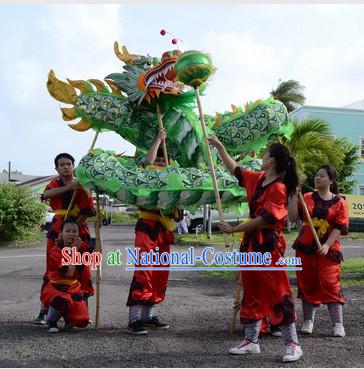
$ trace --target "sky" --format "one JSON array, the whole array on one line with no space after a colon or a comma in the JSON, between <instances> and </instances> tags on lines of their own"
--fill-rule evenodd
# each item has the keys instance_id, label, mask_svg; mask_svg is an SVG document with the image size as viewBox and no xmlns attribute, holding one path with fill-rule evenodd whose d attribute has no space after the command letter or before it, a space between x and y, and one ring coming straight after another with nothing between
<instances>
[{"instance_id":1,"label":"sky","mask_svg":"<svg viewBox=\"0 0 364 369\"><path fill-rule=\"evenodd\" d=\"M182 41L184 50L194 49L209 53L217 70L211 79L202 100L204 112L211 115L229 110L231 104L239 106L246 102L268 97L271 90L277 87L280 80L296 79L305 87L306 104L311 105L339 107L364 99L364 26L364 4L349 5L339 4L316 5L308 4L230 4L214 3L197 5L124 3L120 4L78 4L50 5L0 4L0 172L12 162L12 168L31 175L50 175L55 173L53 159L60 152L69 152L79 161L88 151L94 135L92 130L80 133L70 129L62 119L59 107L68 105L56 101L47 93L46 82L49 70L53 69L59 79L102 79L108 74L122 71L122 65L113 52L114 41L127 46L130 52L160 57L164 51L173 49L170 35L162 37L159 32L163 28ZM134 147L115 133L103 132L99 137L96 147L134 155Z\"/></svg>"}]
</instances>

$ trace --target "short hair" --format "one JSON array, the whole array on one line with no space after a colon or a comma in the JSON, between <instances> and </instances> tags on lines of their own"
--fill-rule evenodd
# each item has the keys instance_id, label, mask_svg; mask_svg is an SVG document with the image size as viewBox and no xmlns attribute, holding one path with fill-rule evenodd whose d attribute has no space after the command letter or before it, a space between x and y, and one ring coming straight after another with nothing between
<instances>
[{"instance_id":1,"label":"short hair","mask_svg":"<svg viewBox=\"0 0 364 369\"><path fill-rule=\"evenodd\" d=\"M71 155L67 153L61 153L59 154L55 157L54 162L56 169L58 166L58 160L62 158L66 158L72 161L72 165L74 165L75 161L75 160L72 155Z\"/></svg>"},{"instance_id":2,"label":"short hair","mask_svg":"<svg viewBox=\"0 0 364 369\"><path fill-rule=\"evenodd\" d=\"M61 227L61 231L63 231L65 225L68 224L75 224L77 227L78 230L78 226L77 219L72 217L71 217L66 219L65 219L62 224Z\"/></svg>"}]
</instances>

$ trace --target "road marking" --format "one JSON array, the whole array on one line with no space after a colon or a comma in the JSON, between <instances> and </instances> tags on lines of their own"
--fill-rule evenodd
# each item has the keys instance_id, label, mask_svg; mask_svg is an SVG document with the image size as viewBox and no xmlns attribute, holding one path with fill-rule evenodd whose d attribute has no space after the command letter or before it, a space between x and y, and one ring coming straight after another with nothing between
<instances>
[{"instance_id":1,"label":"road marking","mask_svg":"<svg viewBox=\"0 0 364 369\"><path fill-rule=\"evenodd\" d=\"M155 266L153 267L126 267L125 270L128 271L157 271L155 270L162 271L220 271L224 270L235 271L294 271L302 271L302 267L193 267L195 266L187 267L163 267Z\"/></svg>"},{"instance_id":2,"label":"road marking","mask_svg":"<svg viewBox=\"0 0 364 369\"><path fill-rule=\"evenodd\" d=\"M27 255L11 256L0 256L0 259L4 259L17 258L35 257L43 257L46 255L44 254L40 255Z\"/></svg>"}]
</instances>

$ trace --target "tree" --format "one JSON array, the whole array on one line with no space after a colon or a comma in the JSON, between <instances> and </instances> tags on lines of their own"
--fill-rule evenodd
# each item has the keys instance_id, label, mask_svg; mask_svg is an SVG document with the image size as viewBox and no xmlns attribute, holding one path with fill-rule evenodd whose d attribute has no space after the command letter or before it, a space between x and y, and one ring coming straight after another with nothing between
<instances>
[{"instance_id":1,"label":"tree","mask_svg":"<svg viewBox=\"0 0 364 369\"><path fill-rule=\"evenodd\" d=\"M287 81L281 81L276 89L271 91L270 94L277 100L281 101L286 107L289 113L297 108L301 105L303 105L306 99L303 93L305 87L301 85L298 81L294 80L289 80Z\"/></svg>"},{"instance_id":2,"label":"tree","mask_svg":"<svg viewBox=\"0 0 364 369\"><path fill-rule=\"evenodd\" d=\"M327 163L334 165L337 170L337 181L339 192L343 194L350 194L352 191L356 181L352 179L350 179L355 171L360 162L360 160L357 147L348 141L344 138L339 138L334 140L335 147L340 147L340 151L342 156L342 160L339 164L335 165L330 162ZM307 173L307 177L305 183L307 187L314 187L314 179L316 170L313 170Z\"/></svg>"},{"instance_id":3,"label":"tree","mask_svg":"<svg viewBox=\"0 0 364 369\"><path fill-rule=\"evenodd\" d=\"M293 122L293 132L289 140L286 141L287 146L289 147L296 162L297 168L303 180L306 179L309 174L316 171L319 166L325 163L329 163L337 168L340 167L344 158L344 154L338 151L333 134L332 133L328 122L320 119L308 119L301 121L294 119Z\"/></svg>"},{"instance_id":4,"label":"tree","mask_svg":"<svg viewBox=\"0 0 364 369\"><path fill-rule=\"evenodd\" d=\"M314 178L317 168L322 165L327 163L333 165L337 170L337 181L340 193L351 193L356 180L350 180L360 161L357 148L344 138L335 138L331 130L329 123L320 119L308 119L301 121L293 119L293 132L289 140L285 142L290 149L296 162L297 168L304 186L304 192L311 191L314 187Z\"/></svg>"},{"instance_id":5,"label":"tree","mask_svg":"<svg viewBox=\"0 0 364 369\"><path fill-rule=\"evenodd\" d=\"M21 239L35 229L42 223L45 213L45 205L38 202L29 190L23 187L12 184L0 184L0 240L10 241Z\"/></svg>"},{"instance_id":6,"label":"tree","mask_svg":"<svg viewBox=\"0 0 364 369\"><path fill-rule=\"evenodd\" d=\"M358 154L358 148L350 142L343 138L339 138L335 140L335 144L340 147L344 154L344 157L341 165L337 169L337 181L340 193L344 193L348 194L352 192L354 186L356 181L350 179L354 173L360 163L360 158Z\"/></svg>"}]
</instances>

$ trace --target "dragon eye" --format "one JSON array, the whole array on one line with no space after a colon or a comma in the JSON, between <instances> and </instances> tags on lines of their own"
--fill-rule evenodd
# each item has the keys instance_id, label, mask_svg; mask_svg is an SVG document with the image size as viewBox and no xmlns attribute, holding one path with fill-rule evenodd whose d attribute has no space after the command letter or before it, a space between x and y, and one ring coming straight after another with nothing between
<instances>
[{"instance_id":1,"label":"dragon eye","mask_svg":"<svg viewBox=\"0 0 364 369\"><path fill-rule=\"evenodd\" d=\"M153 64L150 62L145 63L148 65L146 66L151 66Z\"/></svg>"}]
</instances>

